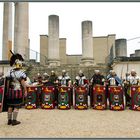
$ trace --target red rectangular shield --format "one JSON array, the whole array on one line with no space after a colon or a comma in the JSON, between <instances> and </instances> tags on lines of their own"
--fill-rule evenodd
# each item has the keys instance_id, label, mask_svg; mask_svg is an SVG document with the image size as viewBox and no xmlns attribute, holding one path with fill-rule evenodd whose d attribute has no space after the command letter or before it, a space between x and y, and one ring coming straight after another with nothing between
<instances>
[{"instance_id":1,"label":"red rectangular shield","mask_svg":"<svg viewBox=\"0 0 140 140\"><path fill-rule=\"evenodd\" d=\"M55 87L53 86L43 86L42 89L42 99L41 108L44 109L54 109L55 107Z\"/></svg>"},{"instance_id":2,"label":"red rectangular shield","mask_svg":"<svg viewBox=\"0 0 140 140\"><path fill-rule=\"evenodd\" d=\"M37 87L34 86L30 87L32 86L28 87L27 88L27 94L25 106L26 109L36 109L37 108L36 103L36 95Z\"/></svg>"},{"instance_id":3,"label":"red rectangular shield","mask_svg":"<svg viewBox=\"0 0 140 140\"><path fill-rule=\"evenodd\" d=\"M140 111L140 86L131 86L130 88L131 96L132 110Z\"/></svg>"},{"instance_id":4,"label":"red rectangular shield","mask_svg":"<svg viewBox=\"0 0 140 140\"><path fill-rule=\"evenodd\" d=\"M91 98L94 98L90 101L92 101L91 106L92 104L93 109L100 110L105 110L107 107L107 101L106 94L106 90L105 86L101 85L96 85L93 87L92 96Z\"/></svg>"},{"instance_id":5,"label":"red rectangular shield","mask_svg":"<svg viewBox=\"0 0 140 140\"><path fill-rule=\"evenodd\" d=\"M110 86L108 87L109 101L109 106L110 110L116 110L114 111L124 110L124 101L123 92L123 88L120 86Z\"/></svg>"},{"instance_id":6,"label":"red rectangular shield","mask_svg":"<svg viewBox=\"0 0 140 140\"><path fill-rule=\"evenodd\" d=\"M87 88L83 86L79 86L75 88L75 109L81 110L86 109L88 109L88 97Z\"/></svg>"},{"instance_id":7,"label":"red rectangular shield","mask_svg":"<svg viewBox=\"0 0 140 140\"><path fill-rule=\"evenodd\" d=\"M65 87L62 86L58 87L58 109L64 110L72 108L71 107L71 91L72 91L70 87Z\"/></svg>"}]
</instances>

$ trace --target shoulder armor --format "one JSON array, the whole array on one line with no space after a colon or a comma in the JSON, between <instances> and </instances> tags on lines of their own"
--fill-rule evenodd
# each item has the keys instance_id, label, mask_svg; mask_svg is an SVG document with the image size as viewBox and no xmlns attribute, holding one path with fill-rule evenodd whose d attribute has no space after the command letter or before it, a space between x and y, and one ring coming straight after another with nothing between
<instances>
[{"instance_id":1,"label":"shoulder armor","mask_svg":"<svg viewBox=\"0 0 140 140\"><path fill-rule=\"evenodd\" d=\"M58 76L58 79L61 80L62 78L62 76Z\"/></svg>"},{"instance_id":2,"label":"shoulder armor","mask_svg":"<svg viewBox=\"0 0 140 140\"><path fill-rule=\"evenodd\" d=\"M77 75L75 79L78 80L81 78L78 76Z\"/></svg>"}]
</instances>

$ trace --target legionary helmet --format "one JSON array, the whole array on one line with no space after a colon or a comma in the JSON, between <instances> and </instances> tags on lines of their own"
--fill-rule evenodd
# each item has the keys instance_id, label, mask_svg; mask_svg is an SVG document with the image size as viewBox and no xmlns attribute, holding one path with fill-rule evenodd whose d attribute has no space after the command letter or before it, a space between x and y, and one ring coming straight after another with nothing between
<instances>
[{"instance_id":1,"label":"legionary helmet","mask_svg":"<svg viewBox=\"0 0 140 140\"><path fill-rule=\"evenodd\" d=\"M66 70L62 70L62 74L63 76L66 75Z\"/></svg>"},{"instance_id":2,"label":"legionary helmet","mask_svg":"<svg viewBox=\"0 0 140 140\"><path fill-rule=\"evenodd\" d=\"M43 75L45 77L49 77L48 73L45 72Z\"/></svg>"},{"instance_id":3,"label":"legionary helmet","mask_svg":"<svg viewBox=\"0 0 140 140\"><path fill-rule=\"evenodd\" d=\"M24 60L21 54L17 53L15 54L11 51L9 51L13 54L12 55L10 59L10 66L15 66L15 68L22 68L22 65Z\"/></svg>"},{"instance_id":4,"label":"legionary helmet","mask_svg":"<svg viewBox=\"0 0 140 140\"><path fill-rule=\"evenodd\" d=\"M113 76L117 75L116 74L116 73L113 69L111 72L112 77Z\"/></svg>"},{"instance_id":5,"label":"legionary helmet","mask_svg":"<svg viewBox=\"0 0 140 140\"><path fill-rule=\"evenodd\" d=\"M95 74L99 74L100 72L100 70L95 70L95 72L94 70Z\"/></svg>"},{"instance_id":6,"label":"legionary helmet","mask_svg":"<svg viewBox=\"0 0 140 140\"><path fill-rule=\"evenodd\" d=\"M136 70L134 69L131 70L131 75L136 75Z\"/></svg>"},{"instance_id":7,"label":"legionary helmet","mask_svg":"<svg viewBox=\"0 0 140 140\"><path fill-rule=\"evenodd\" d=\"M51 74L51 75L55 75L55 73L52 69Z\"/></svg>"},{"instance_id":8,"label":"legionary helmet","mask_svg":"<svg viewBox=\"0 0 140 140\"><path fill-rule=\"evenodd\" d=\"M83 71L81 70L79 70L79 76L82 76L83 75Z\"/></svg>"}]
</instances>

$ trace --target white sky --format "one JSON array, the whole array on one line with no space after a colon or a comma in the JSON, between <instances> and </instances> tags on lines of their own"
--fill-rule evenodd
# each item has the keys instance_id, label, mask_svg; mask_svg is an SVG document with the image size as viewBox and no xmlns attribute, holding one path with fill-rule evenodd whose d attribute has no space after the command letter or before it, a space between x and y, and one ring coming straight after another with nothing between
<instances>
[{"instance_id":1,"label":"white sky","mask_svg":"<svg viewBox=\"0 0 140 140\"><path fill-rule=\"evenodd\" d=\"M59 2L58 3L42 2L34 3L36 2L30 2L29 5L29 29L30 47L31 49L39 52L40 40L40 34L48 34L48 16L54 14L59 16L60 36L60 38L67 38L67 54L81 54L82 50L81 29L81 22L85 20L91 20L93 24L93 36L106 36L109 34L116 34L116 39L121 38L132 39L130 38L140 37L140 20L139 16L140 12L140 2L135 3L129 2L121 3L123 2L117 2L119 3L114 2L110 3L111 2L99 2L101 3L93 2L82 2L78 3L74 2L69 3ZM135 49L140 49L140 38L128 42L127 47L128 45L128 54L133 53ZM2 19L1 17L0 24L0 50L2 47ZM0 3L0 17L4 16L3 15L3 3ZM1 52L0 54L0 60L1 58Z\"/></svg>"}]
</instances>

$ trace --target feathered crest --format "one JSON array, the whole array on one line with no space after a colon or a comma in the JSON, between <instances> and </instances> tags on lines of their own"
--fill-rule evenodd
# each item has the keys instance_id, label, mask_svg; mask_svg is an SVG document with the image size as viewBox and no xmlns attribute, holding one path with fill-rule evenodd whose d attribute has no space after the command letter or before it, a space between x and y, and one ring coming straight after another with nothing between
<instances>
[{"instance_id":1,"label":"feathered crest","mask_svg":"<svg viewBox=\"0 0 140 140\"><path fill-rule=\"evenodd\" d=\"M21 57L23 56L17 53L15 55L11 50L9 51L13 54L12 55L10 59L10 66L14 66L13 65L18 58L20 61L24 61L23 57Z\"/></svg>"}]
</instances>

